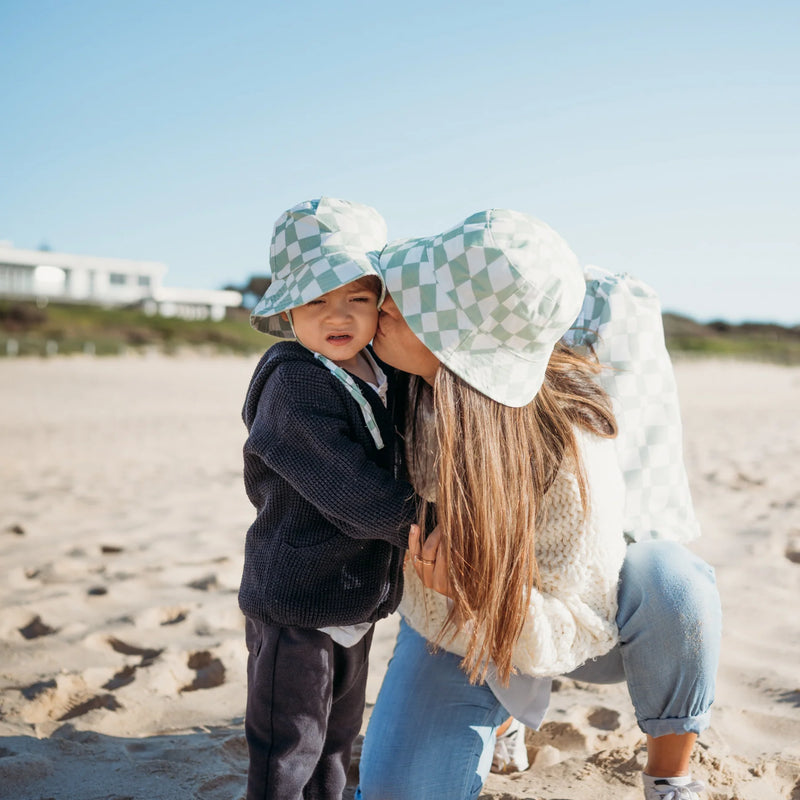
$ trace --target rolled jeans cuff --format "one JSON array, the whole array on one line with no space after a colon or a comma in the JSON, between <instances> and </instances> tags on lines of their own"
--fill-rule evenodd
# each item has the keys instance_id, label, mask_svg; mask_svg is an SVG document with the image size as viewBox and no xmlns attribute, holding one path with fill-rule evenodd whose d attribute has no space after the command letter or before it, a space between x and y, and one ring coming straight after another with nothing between
<instances>
[{"instance_id":1,"label":"rolled jeans cuff","mask_svg":"<svg viewBox=\"0 0 800 800\"><path fill-rule=\"evenodd\" d=\"M642 731L654 738L671 734L680 735L688 733L700 734L710 726L711 712L709 710L696 716L680 718L672 718L637 720Z\"/></svg>"}]
</instances>

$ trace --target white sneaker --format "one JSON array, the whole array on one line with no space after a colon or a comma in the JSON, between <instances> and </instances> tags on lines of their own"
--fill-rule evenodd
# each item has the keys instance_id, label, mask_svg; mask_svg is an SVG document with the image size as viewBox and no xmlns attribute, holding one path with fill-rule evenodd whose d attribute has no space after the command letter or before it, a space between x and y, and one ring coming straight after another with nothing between
<instances>
[{"instance_id":1,"label":"white sneaker","mask_svg":"<svg viewBox=\"0 0 800 800\"><path fill-rule=\"evenodd\" d=\"M515 718L507 730L501 735L497 737L494 750L491 772L498 773L520 772L528 769L529 765L527 750L525 744L525 726Z\"/></svg>"},{"instance_id":2,"label":"white sneaker","mask_svg":"<svg viewBox=\"0 0 800 800\"><path fill-rule=\"evenodd\" d=\"M665 778L657 778L642 773L645 800L701 800L699 792L704 791L705 787L702 783L695 781L689 776Z\"/></svg>"}]
</instances>

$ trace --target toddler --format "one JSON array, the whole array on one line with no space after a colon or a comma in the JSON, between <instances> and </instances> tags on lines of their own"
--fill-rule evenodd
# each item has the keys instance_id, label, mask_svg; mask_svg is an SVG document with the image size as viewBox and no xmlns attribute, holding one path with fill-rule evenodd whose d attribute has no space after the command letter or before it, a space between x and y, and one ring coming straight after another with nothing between
<instances>
[{"instance_id":1,"label":"toddler","mask_svg":"<svg viewBox=\"0 0 800 800\"><path fill-rule=\"evenodd\" d=\"M248 680L245 728L249 751L248 798L341 798L353 743L360 730L365 700L367 662L374 622L394 611L401 597L403 560L410 526L417 518L417 499L410 484L394 478L394 429L386 404L389 368L378 363L367 346L375 333L384 288L374 265L386 238L385 223L373 208L323 197L289 209L277 221L269 254L273 281L250 318L255 328L288 340L272 345L255 368L242 414L249 433L244 449L244 485L257 514L247 533L239 604L246 617Z\"/></svg>"}]
</instances>

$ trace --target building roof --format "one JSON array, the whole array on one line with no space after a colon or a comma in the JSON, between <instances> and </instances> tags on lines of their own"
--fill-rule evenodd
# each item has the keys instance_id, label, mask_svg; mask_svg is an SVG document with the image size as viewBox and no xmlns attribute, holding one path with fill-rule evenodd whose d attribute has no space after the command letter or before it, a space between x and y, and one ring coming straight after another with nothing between
<instances>
[{"instance_id":1,"label":"building roof","mask_svg":"<svg viewBox=\"0 0 800 800\"><path fill-rule=\"evenodd\" d=\"M7 263L25 266L40 266L44 265L70 269L102 270L109 272L122 272L136 274L157 275L163 277L167 270L167 266L160 262L91 256L63 253L45 250L26 250L0 243L0 263Z\"/></svg>"},{"instance_id":2,"label":"building roof","mask_svg":"<svg viewBox=\"0 0 800 800\"><path fill-rule=\"evenodd\" d=\"M228 306L239 306L242 301L242 293L232 290L211 290L192 288L178 288L162 286L154 290L153 295L154 299L159 302L166 302L200 304L218 304Z\"/></svg>"}]
</instances>

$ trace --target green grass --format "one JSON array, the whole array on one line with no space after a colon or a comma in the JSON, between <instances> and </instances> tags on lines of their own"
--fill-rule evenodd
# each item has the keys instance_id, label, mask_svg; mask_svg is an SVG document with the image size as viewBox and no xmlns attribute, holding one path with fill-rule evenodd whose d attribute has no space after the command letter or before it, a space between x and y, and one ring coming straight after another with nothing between
<instances>
[{"instance_id":1,"label":"green grass","mask_svg":"<svg viewBox=\"0 0 800 800\"><path fill-rule=\"evenodd\" d=\"M54 350L60 354L89 352L99 355L116 355L129 350L155 350L167 353L174 353L187 348L201 348L221 353L252 354L262 352L276 340L252 329L248 322L249 311L235 308L223 321L194 321L146 315L139 310L107 309L89 305L49 304L42 309L33 303L0 301L0 357L9 353L9 340L14 341L18 355L45 355ZM800 327L790 328L767 324L728 325L720 322L703 325L681 315L664 314L664 324L668 350L676 356L720 357L767 361L781 364L800 365Z\"/></svg>"},{"instance_id":2,"label":"green grass","mask_svg":"<svg viewBox=\"0 0 800 800\"><path fill-rule=\"evenodd\" d=\"M736 358L748 360L756 360L795 366L800 364L800 342L795 343L765 340L756 338L720 337L692 338L688 337L669 337L666 344L672 355L689 355L711 357Z\"/></svg>"},{"instance_id":3,"label":"green grass","mask_svg":"<svg viewBox=\"0 0 800 800\"><path fill-rule=\"evenodd\" d=\"M149 316L138 310L108 309L87 305L49 304L42 309L33 303L0 301L0 356L9 352L8 340L14 340L19 355L44 355L56 349L59 354L93 352L97 355L115 355L128 350L155 350L171 353L187 348L203 348L222 353L250 354L264 351L274 340L252 329L248 322L248 312L243 309L234 309L226 319L220 321L202 320L193 321L157 316Z\"/></svg>"},{"instance_id":4,"label":"green grass","mask_svg":"<svg viewBox=\"0 0 800 800\"><path fill-rule=\"evenodd\" d=\"M682 316L671 314L664 314L664 325L667 346L671 354L708 357L735 358L791 365L800 365L800 327L789 328L769 323L745 323L736 326L722 322L714 322L704 325Z\"/></svg>"}]
</instances>

